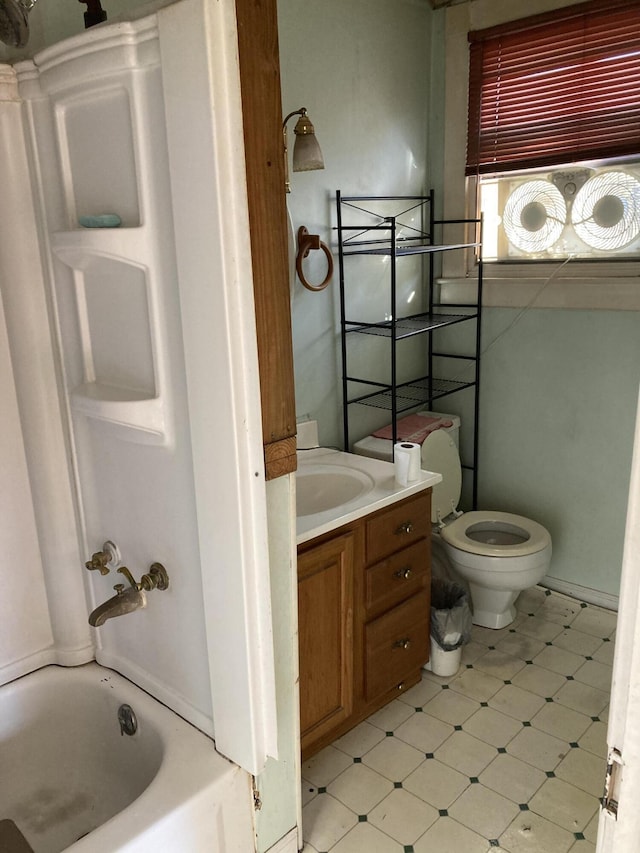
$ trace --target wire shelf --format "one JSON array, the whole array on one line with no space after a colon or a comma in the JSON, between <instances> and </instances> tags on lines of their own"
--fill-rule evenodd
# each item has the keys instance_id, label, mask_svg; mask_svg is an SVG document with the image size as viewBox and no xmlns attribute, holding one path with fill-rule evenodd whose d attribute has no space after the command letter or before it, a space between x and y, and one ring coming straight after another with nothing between
<instances>
[{"instance_id":1,"label":"wire shelf","mask_svg":"<svg viewBox=\"0 0 640 853\"><path fill-rule=\"evenodd\" d=\"M346 255L368 255L391 256L400 257L409 255L430 254L460 249L476 248L480 246L479 242L460 243L443 245L427 244L422 244L410 246L396 246L395 250L390 246L384 246L372 248L357 247L357 243L349 243L345 240L343 254Z\"/></svg>"},{"instance_id":2,"label":"wire shelf","mask_svg":"<svg viewBox=\"0 0 640 853\"><path fill-rule=\"evenodd\" d=\"M452 314L426 313L396 320L395 325L395 339L399 340L428 332L435 329L451 325L477 317L477 313L459 314ZM368 324L345 320L345 331L349 333L354 332L361 334L375 335L388 338L393 336L393 329L391 320L380 323Z\"/></svg>"},{"instance_id":3,"label":"wire shelf","mask_svg":"<svg viewBox=\"0 0 640 853\"><path fill-rule=\"evenodd\" d=\"M475 381L465 382L434 378L431 382L431 393L429 387L429 377L414 381L402 385L398 385L395 390L396 406L397 414L427 403L475 385ZM390 385L386 390L365 394L348 400L349 405L356 403L388 411L392 410L393 390ZM349 378L348 381L359 382L362 380Z\"/></svg>"}]
</instances>

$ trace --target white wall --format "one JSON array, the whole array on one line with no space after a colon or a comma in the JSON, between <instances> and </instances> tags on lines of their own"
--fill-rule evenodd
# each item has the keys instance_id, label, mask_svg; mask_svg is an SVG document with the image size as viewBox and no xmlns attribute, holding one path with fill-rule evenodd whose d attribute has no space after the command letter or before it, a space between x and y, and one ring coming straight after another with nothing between
<instances>
[{"instance_id":1,"label":"white wall","mask_svg":"<svg viewBox=\"0 0 640 853\"><path fill-rule=\"evenodd\" d=\"M326 162L324 171L291 174L292 193L287 198L295 233L302 224L329 245L335 245L335 190L348 195L404 194L422 192L426 187L430 75L431 10L427 2L372 0L326 0L301 4L295 0L278 0L283 113L307 106ZM339 336L338 331L338 278L337 263L333 281L322 293L310 293L296 280L292 305L297 415L309 414L318 420L321 444L341 444ZM323 279L325 268L319 260L317 270L310 263L308 276L313 282ZM294 122L289 124L291 140Z\"/></svg>"}]
</instances>

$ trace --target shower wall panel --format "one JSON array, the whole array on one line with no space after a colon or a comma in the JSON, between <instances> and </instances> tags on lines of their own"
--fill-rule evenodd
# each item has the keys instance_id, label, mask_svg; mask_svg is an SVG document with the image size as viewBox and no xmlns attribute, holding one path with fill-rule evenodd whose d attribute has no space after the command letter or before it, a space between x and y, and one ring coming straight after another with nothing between
<instances>
[{"instance_id":1,"label":"shower wall panel","mask_svg":"<svg viewBox=\"0 0 640 853\"><path fill-rule=\"evenodd\" d=\"M157 561L167 567L169 588L147 592L145 608L111 618L93 632L97 661L119 671L214 738L219 750L255 775L277 751L264 466L261 436L259 385L250 256L234 0L184 0L147 17L97 28L47 49L18 66L20 89L29 123L33 173L38 187L42 256L49 280L50 314L60 352L59 388L70 427L68 439L76 490L82 559L73 564L73 584L88 591L83 620L91 609L114 596L114 586L127 581L121 572L87 573L82 564L109 539L117 543L124 563L137 581Z\"/></svg>"},{"instance_id":2,"label":"shower wall panel","mask_svg":"<svg viewBox=\"0 0 640 853\"><path fill-rule=\"evenodd\" d=\"M109 620L94 633L98 661L123 673L206 732L214 732L194 488L163 96L163 82L156 16L152 16L63 42L45 51L20 69L24 95L33 113L33 143L38 172L56 174L57 180L42 187L44 239L47 243L53 304L61 349L63 391L68 409L84 550L87 558L108 539L115 541L136 581L157 561L166 567L170 580L169 590L148 592L146 609ZM87 573L79 564L77 578L88 586L88 611L113 595L115 583L126 581L122 574Z\"/></svg>"}]
</instances>

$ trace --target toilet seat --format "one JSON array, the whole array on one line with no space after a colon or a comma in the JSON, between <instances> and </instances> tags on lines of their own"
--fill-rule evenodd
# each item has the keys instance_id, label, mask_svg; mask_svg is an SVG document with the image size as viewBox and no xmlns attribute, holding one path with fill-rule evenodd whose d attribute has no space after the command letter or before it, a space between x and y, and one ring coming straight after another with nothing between
<instances>
[{"instance_id":1,"label":"toilet seat","mask_svg":"<svg viewBox=\"0 0 640 853\"><path fill-rule=\"evenodd\" d=\"M422 469L442 474L442 482L433 487L432 498L431 521L441 526L440 534L445 542L453 547L479 556L494 557L514 557L530 555L543 550L551 545L550 535L544 527L533 520L514 514L495 511L473 511L459 514L457 508L461 492L462 474L458 449L449 434L443 430L438 430L428 435L422 446L421 459Z\"/></svg>"},{"instance_id":2,"label":"toilet seat","mask_svg":"<svg viewBox=\"0 0 640 853\"><path fill-rule=\"evenodd\" d=\"M495 557L513 557L526 556L543 550L551 545L550 533L541 525L530 519L514 514L495 511L470 511L462 515L441 529L442 539L451 546L480 556ZM508 540L504 542L496 541L501 539Z\"/></svg>"}]
</instances>

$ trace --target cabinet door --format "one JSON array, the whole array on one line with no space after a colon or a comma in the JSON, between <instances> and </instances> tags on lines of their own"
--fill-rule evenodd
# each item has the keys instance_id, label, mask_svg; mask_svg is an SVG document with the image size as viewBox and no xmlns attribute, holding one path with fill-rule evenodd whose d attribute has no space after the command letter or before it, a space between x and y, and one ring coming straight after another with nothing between
<instances>
[{"instance_id":1,"label":"cabinet door","mask_svg":"<svg viewBox=\"0 0 640 853\"><path fill-rule=\"evenodd\" d=\"M353 706L353 608L354 536L349 533L321 544L298 556L299 652L301 735L302 753L319 738L350 716Z\"/></svg>"}]
</instances>

